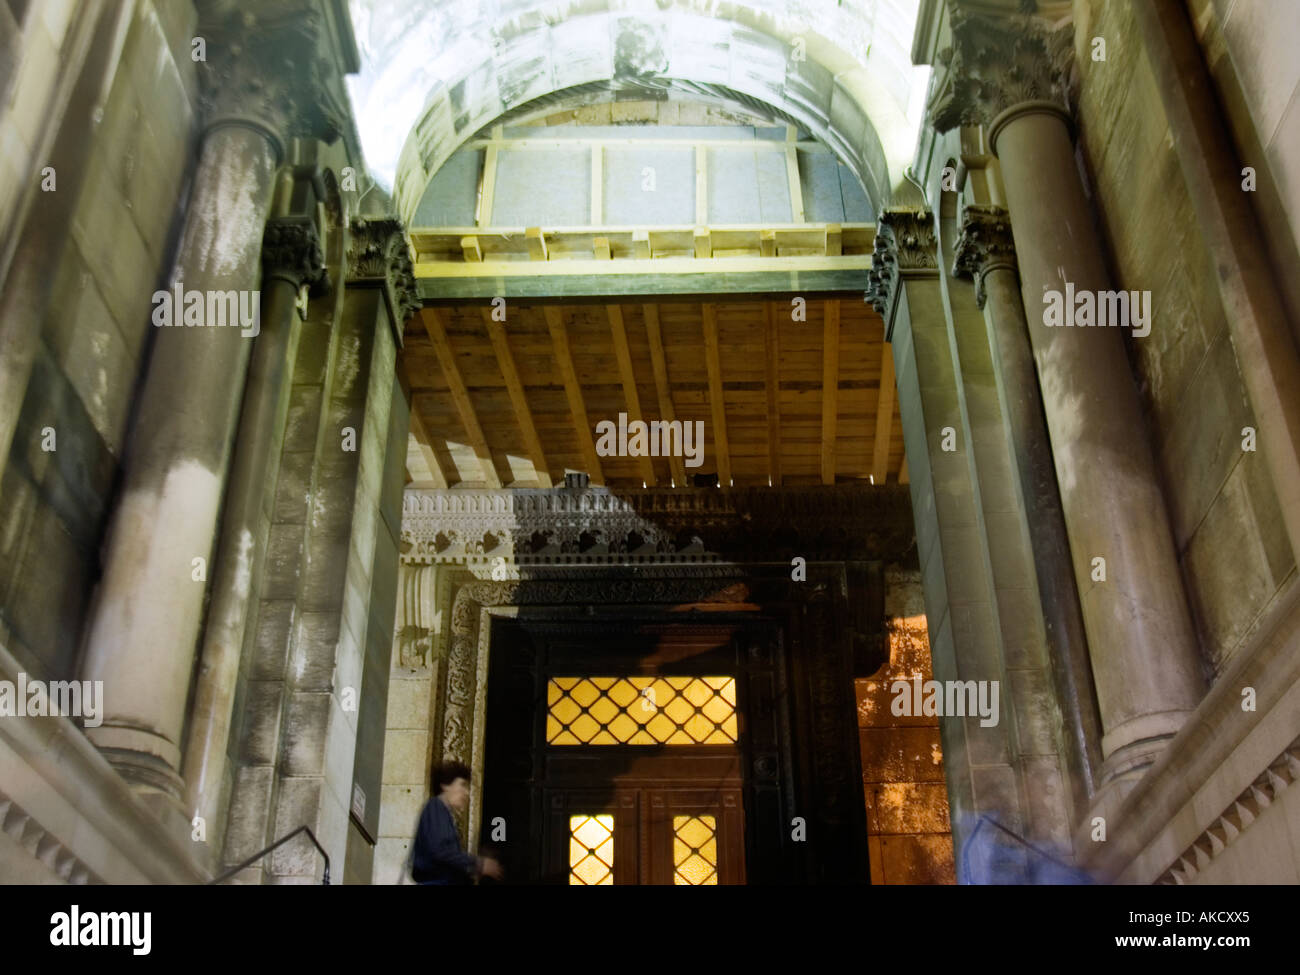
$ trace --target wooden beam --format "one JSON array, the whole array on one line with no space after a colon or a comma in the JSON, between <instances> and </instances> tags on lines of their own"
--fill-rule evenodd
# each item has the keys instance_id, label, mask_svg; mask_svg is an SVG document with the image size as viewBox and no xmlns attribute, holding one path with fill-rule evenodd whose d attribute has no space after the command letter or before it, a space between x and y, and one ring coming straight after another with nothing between
<instances>
[{"instance_id":1,"label":"wooden beam","mask_svg":"<svg viewBox=\"0 0 1300 975\"><path fill-rule=\"evenodd\" d=\"M840 223L831 223L826 225L826 241L825 254L829 256L842 256L842 229Z\"/></svg>"},{"instance_id":2,"label":"wooden beam","mask_svg":"<svg viewBox=\"0 0 1300 975\"><path fill-rule=\"evenodd\" d=\"M698 226L704 226L709 223L708 212L708 199L707 148L697 145L695 150L696 176L695 203L695 221Z\"/></svg>"},{"instance_id":3,"label":"wooden beam","mask_svg":"<svg viewBox=\"0 0 1300 975\"><path fill-rule=\"evenodd\" d=\"M802 223L806 222L799 171L798 152L791 144L786 150L786 163L788 184L791 203L792 219L793 223Z\"/></svg>"},{"instance_id":4,"label":"wooden beam","mask_svg":"<svg viewBox=\"0 0 1300 975\"><path fill-rule=\"evenodd\" d=\"M440 309L426 307L419 312L440 363L453 400L466 431L467 437L482 470L484 482L489 489L501 489L502 482L493 462L490 449L465 384L455 360L447 334L443 314Z\"/></svg>"},{"instance_id":5,"label":"wooden beam","mask_svg":"<svg viewBox=\"0 0 1300 975\"><path fill-rule=\"evenodd\" d=\"M765 230L760 231L760 254L762 257L769 258L776 256L776 232L773 230Z\"/></svg>"},{"instance_id":6,"label":"wooden beam","mask_svg":"<svg viewBox=\"0 0 1300 975\"><path fill-rule=\"evenodd\" d=\"M506 333L505 323L493 320L491 310L484 306L482 313L485 325L492 343L496 358L506 386L525 446L536 473L539 487L549 489L552 485L552 479L541 442L536 430L531 411L516 366Z\"/></svg>"},{"instance_id":7,"label":"wooden beam","mask_svg":"<svg viewBox=\"0 0 1300 975\"><path fill-rule=\"evenodd\" d=\"M484 166L475 216L475 221L478 226L490 226L492 219L499 150L504 127L498 126L493 129L494 141L487 146L484 159Z\"/></svg>"},{"instance_id":8,"label":"wooden beam","mask_svg":"<svg viewBox=\"0 0 1300 975\"><path fill-rule=\"evenodd\" d=\"M900 468L898 478L900 484L905 484L909 483L908 465L906 455L905 453Z\"/></svg>"},{"instance_id":9,"label":"wooden beam","mask_svg":"<svg viewBox=\"0 0 1300 975\"><path fill-rule=\"evenodd\" d=\"M587 415L583 394L573 363L563 313L559 306L545 305L543 309L552 341L553 352L561 376L570 410L574 423L580 450L588 467L587 473L593 483L605 484L605 480L600 461L595 449L594 432Z\"/></svg>"},{"instance_id":10,"label":"wooden beam","mask_svg":"<svg viewBox=\"0 0 1300 975\"><path fill-rule=\"evenodd\" d=\"M460 241L460 245L465 262L478 264L483 262L483 253L477 237L472 235L462 236Z\"/></svg>"},{"instance_id":11,"label":"wooden beam","mask_svg":"<svg viewBox=\"0 0 1300 975\"><path fill-rule=\"evenodd\" d=\"M417 279L564 277L586 275L609 275L624 276L715 273L729 275L763 273L803 273L871 270L872 257L868 254L839 256L711 257L712 249L708 230L704 228L695 240L697 256L655 257L653 261L577 259L556 259L554 249L548 261L503 260L492 257L480 264L481 249L472 256L467 250L464 261L438 260L417 262L414 268ZM476 238L465 237L462 248L477 248ZM706 266L698 263L702 258L711 261Z\"/></svg>"},{"instance_id":12,"label":"wooden beam","mask_svg":"<svg viewBox=\"0 0 1300 975\"><path fill-rule=\"evenodd\" d=\"M659 416L664 422L671 423L676 420L661 331L658 306L654 304L645 304L643 309L659 406ZM668 458L674 485L679 488L687 485L683 456L675 455Z\"/></svg>"},{"instance_id":13,"label":"wooden beam","mask_svg":"<svg viewBox=\"0 0 1300 975\"><path fill-rule=\"evenodd\" d=\"M771 302L764 302L765 327L764 332L766 364L766 387L769 468L770 484L775 487L780 487L782 483L780 423L780 355L777 319Z\"/></svg>"},{"instance_id":14,"label":"wooden beam","mask_svg":"<svg viewBox=\"0 0 1300 975\"><path fill-rule=\"evenodd\" d=\"M607 261L611 260L612 255L610 242L608 237L602 236L593 237L593 250L596 261Z\"/></svg>"},{"instance_id":15,"label":"wooden beam","mask_svg":"<svg viewBox=\"0 0 1300 975\"><path fill-rule=\"evenodd\" d=\"M711 259L713 256L710 230L706 227L697 227L693 233L694 249L695 259Z\"/></svg>"},{"instance_id":16,"label":"wooden beam","mask_svg":"<svg viewBox=\"0 0 1300 975\"><path fill-rule=\"evenodd\" d=\"M838 379L840 312L838 300L828 299L824 304L824 329L823 352L821 477L823 485L833 485L835 481L835 457L838 411Z\"/></svg>"},{"instance_id":17,"label":"wooden beam","mask_svg":"<svg viewBox=\"0 0 1300 975\"><path fill-rule=\"evenodd\" d=\"M893 423L893 415L895 395L895 379L891 343L882 342L881 375L877 404L874 442L871 472L874 484L883 485L887 481L890 440Z\"/></svg>"},{"instance_id":18,"label":"wooden beam","mask_svg":"<svg viewBox=\"0 0 1300 975\"><path fill-rule=\"evenodd\" d=\"M717 470L720 488L731 487L732 478L726 429L726 415L721 374L716 306L706 302L702 307L703 329L706 364L708 376L711 413L714 429L712 438L717 457Z\"/></svg>"},{"instance_id":19,"label":"wooden beam","mask_svg":"<svg viewBox=\"0 0 1300 975\"><path fill-rule=\"evenodd\" d=\"M445 489L449 486L446 474L433 447L432 440L413 399L411 406L410 423L411 432L416 442L422 457L429 469L436 489Z\"/></svg>"},{"instance_id":20,"label":"wooden beam","mask_svg":"<svg viewBox=\"0 0 1300 975\"><path fill-rule=\"evenodd\" d=\"M606 312L609 320L627 408L629 425L634 420L645 421L641 409L634 370L621 307L617 305L606 305ZM643 456L638 458L643 480L648 487L655 487L658 483L652 460L649 456Z\"/></svg>"},{"instance_id":21,"label":"wooden beam","mask_svg":"<svg viewBox=\"0 0 1300 975\"><path fill-rule=\"evenodd\" d=\"M642 260L648 260L653 258L653 251L648 230L638 230L633 232L633 246L635 257Z\"/></svg>"},{"instance_id":22,"label":"wooden beam","mask_svg":"<svg viewBox=\"0 0 1300 975\"><path fill-rule=\"evenodd\" d=\"M546 261L549 257L546 240L540 227L531 227L526 229L525 236L531 260Z\"/></svg>"}]
</instances>

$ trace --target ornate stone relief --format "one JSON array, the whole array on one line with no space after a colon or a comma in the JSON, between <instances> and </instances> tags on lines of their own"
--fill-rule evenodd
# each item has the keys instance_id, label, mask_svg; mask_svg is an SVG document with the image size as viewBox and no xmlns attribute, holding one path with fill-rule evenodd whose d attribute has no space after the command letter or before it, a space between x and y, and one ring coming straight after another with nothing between
<instances>
[{"instance_id":1,"label":"ornate stone relief","mask_svg":"<svg viewBox=\"0 0 1300 975\"><path fill-rule=\"evenodd\" d=\"M403 226L395 216L375 219L355 218L350 225L347 255L347 277L349 284L371 282L384 288L390 305L399 344L402 324L421 307L410 253Z\"/></svg>"},{"instance_id":2,"label":"ornate stone relief","mask_svg":"<svg viewBox=\"0 0 1300 975\"><path fill-rule=\"evenodd\" d=\"M263 237L262 258L265 274L286 279L296 288L321 282L326 272L318 233L314 221L307 217L277 217L268 221Z\"/></svg>"},{"instance_id":3,"label":"ornate stone relief","mask_svg":"<svg viewBox=\"0 0 1300 975\"><path fill-rule=\"evenodd\" d=\"M955 276L969 276L975 279L977 304L983 309L986 299L984 276L992 269L1002 267L1014 270L1017 266L1011 225L1007 211L1002 207L972 204L966 207L963 214L962 230L955 247L953 272Z\"/></svg>"},{"instance_id":4,"label":"ornate stone relief","mask_svg":"<svg viewBox=\"0 0 1300 975\"><path fill-rule=\"evenodd\" d=\"M331 49L331 38L318 5L300 0L282 0L240 9L209 3L201 13L198 38L203 39L207 70L201 72L201 105L209 125L241 120L255 124L280 140L281 150L291 137L315 138L332 144L341 134L350 111L341 100L343 70L339 54Z\"/></svg>"},{"instance_id":5,"label":"ornate stone relief","mask_svg":"<svg viewBox=\"0 0 1300 975\"><path fill-rule=\"evenodd\" d=\"M899 278L910 274L937 272L937 237L931 211L917 208L898 208L884 211L880 216L875 236L871 270L868 276L867 301L889 321L893 303L896 299Z\"/></svg>"},{"instance_id":6,"label":"ornate stone relief","mask_svg":"<svg viewBox=\"0 0 1300 975\"><path fill-rule=\"evenodd\" d=\"M485 572L521 566L705 564L799 555L808 560L907 560L915 547L907 488L857 488L848 487L771 490L651 491L619 496L601 487L577 490L408 491L404 497L402 548L404 563L459 564L482 567Z\"/></svg>"},{"instance_id":7,"label":"ornate stone relief","mask_svg":"<svg viewBox=\"0 0 1300 975\"><path fill-rule=\"evenodd\" d=\"M1073 24L1067 20L1063 25L1046 23L1042 18L1024 14L994 17L974 12L954 0L948 0L953 44L939 52L935 66L946 72L928 107L929 122L941 133L960 125L989 125L1000 112L1020 102L1044 100L1067 106L1072 58Z\"/></svg>"}]
</instances>

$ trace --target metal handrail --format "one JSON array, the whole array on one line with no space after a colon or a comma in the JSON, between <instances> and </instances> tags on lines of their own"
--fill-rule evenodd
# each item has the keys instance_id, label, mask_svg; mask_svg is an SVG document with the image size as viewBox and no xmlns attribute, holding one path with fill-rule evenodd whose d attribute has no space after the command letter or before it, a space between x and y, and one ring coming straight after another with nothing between
<instances>
[{"instance_id":1,"label":"metal handrail","mask_svg":"<svg viewBox=\"0 0 1300 975\"><path fill-rule=\"evenodd\" d=\"M261 851L217 877L207 882L207 886L220 883L241 871L299 834L305 832L308 837L324 859L324 870L322 884L328 886L330 882L330 862L328 854L318 841L308 826L304 824Z\"/></svg>"},{"instance_id":2,"label":"metal handrail","mask_svg":"<svg viewBox=\"0 0 1300 975\"><path fill-rule=\"evenodd\" d=\"M987 824L1009 837L1041 860L1049 862L1077 879L1081 883L1090 884L1094 882L1093 878L1077 867L1066 863L1041 849L1000 822L986 814L980 814L974 828L971 832L964 849L962 859L968 874L970 870L970 850L974 839L980 828Z\"/></svg>"}]
</instances>

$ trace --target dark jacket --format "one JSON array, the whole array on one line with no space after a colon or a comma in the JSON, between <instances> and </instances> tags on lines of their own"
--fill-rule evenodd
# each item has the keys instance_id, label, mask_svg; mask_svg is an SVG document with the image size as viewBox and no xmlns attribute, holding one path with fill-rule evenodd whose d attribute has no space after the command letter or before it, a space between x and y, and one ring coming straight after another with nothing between
<instances>
[{"instance_id":1,"label":"dark jacket","mask_svg":"<svg viewBox=\"0 0 1300 975\"><path fill-rule=\"evenodd\" d=\"M427 802L421 814L413 847L411 860L413 880L418 884L441 885L467 885L477 866L477 858L462 849L458 832L450 810L444 802L435 797Z\"/></svg>"}]
</instances>

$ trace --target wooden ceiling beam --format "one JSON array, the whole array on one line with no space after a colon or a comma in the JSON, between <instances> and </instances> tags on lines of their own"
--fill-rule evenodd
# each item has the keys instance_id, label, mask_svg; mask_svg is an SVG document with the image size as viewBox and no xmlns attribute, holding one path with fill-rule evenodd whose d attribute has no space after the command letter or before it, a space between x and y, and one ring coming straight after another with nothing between
<instances>
[{"instance_id":1,"label":"wooden ceiling beam","mask_svg":"<svg viewBox=\"0 0 1300 975\"><path fill-rule=\"evenodd\" d=\"M465 383L455 360L446 330L444 318L440 309L426 307L419 313L439 361L452 398L466 431L467 437L481 468L484 482L489 489L498 489L502 487L502 481L496 469L487 440L479 422Z\"/></svg>"},{"instance_id":2,"label":"wooden ceiling beam","mask_svg":"<svg viewBox=\"0 0 1300 975\"><path fill-rule=\"evenodd\" d=\"M838 375L839 353L840 311L838 300L829 299L824 302L824 329L823 352L821 476L823 485L833 485L835 481L835 462L838 410Z\"/></svg>"},{"instance_id":3,"label":"wooden ceiling beam","mask_svg":"<svg viewBox=\"0 0 1300 975\"><path fill-rule=\"evenodd\" d=\"M626 330L621 306L612 304L606 306L606 312L608 317L627 407L629 426L632 421L644 422ZM643 456L638 458L643 480L648 488L657 486L657 478L651 457Z\"/></svg>"},{"instance_id":4,"label":"wooden ceiling beam","mask_svg":"<svg viewBox=\"0 0 1300 975\"><path fill-rule=\"evenodd\" d=\"M552 488L552 479L540 438L537 433L532 414L508 341L505 323L492 319L492 310L485 306L482 310L483 320L493 347L497 362L506 386L525 447L535 470L539 488Z\"/></svg>"},{"instance_id":5,"label":"wooden ceiling beam","mask_svg":"<svg viewBox=\"0 0 1300 975\"><path fill-rule=\"evenodd\" d=\"M643 310L659 407L659 415L664 422L673 423L676 419L670 383L668 376L658 308L657 304L645 304ZM684 457L675 454L669 457L669 463L674 485L679 488L687 485L684 463Z\"/></svg>"},{"instance_id":6,"label":"wooden ceiling beam","mask_svg":"<svg viewBox=\"0 0 1300 975\"><path fill-rule=\"evenodd\" d=\"M720 488L731 487L732 477L726 427L726 412L721 374L716 306L706 302L702 307L703 330L711 412L713 423L713 440L717 457L717 470Z\"/></svg>"},{"instance_id":7,"label":"wooden ceiling beam","mask_svg":"<svg viewBox=\"0 0 1300 975\"><path fill-rule=\"evenodd\" d=\"M594 432L587 415L582 389L573 364L563 312L558 306L545 305L543 309L551 339L553 352L559 370L574 424L581 453L588 468L587 472L592 482L605 485L605 479L598 455L595 449Z\"/></svg>"},{"instance_id":8,"label":"wooden ceiling beam","mask_svg":"<svg viewBox=\"0 0 1300 975\"><path fill-rule=\"evenodd\" d=\"M889 451L892 428L895 397L895 381L891 344L882 340L882 347L880 371L881 375L877 403L874 442L871 472L873 484L882 485L886 483L889 470Z\"/></svg>"},{"instance_id":9,"label":"wooden ceiling beam","mask_svg":"<svg viewBox=\"0 0 1300 975\"><path fill-rule=\"evenodd\" d=\"M764 302L765 327L764 336L766 367L766 379L765 383L768 439L769 473L770 484L775 487L782 486L780 419L780 353L777 320L772 302Z\"/></svg>"},{"instance_id":10,"label":"wooden ceiling beam","mask_svg":"<svg viewBox=\"0 0 1300 975\"><path fill-rule=\"evenodd\" d=\"M410 431L418 447L419 451L431 474L435 489L445 489L449 486L447 476L433 447L433 441L413 400L411 405L410 420Z\"/></svg>"}]
</instances>

